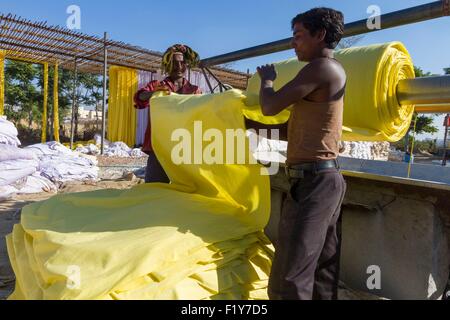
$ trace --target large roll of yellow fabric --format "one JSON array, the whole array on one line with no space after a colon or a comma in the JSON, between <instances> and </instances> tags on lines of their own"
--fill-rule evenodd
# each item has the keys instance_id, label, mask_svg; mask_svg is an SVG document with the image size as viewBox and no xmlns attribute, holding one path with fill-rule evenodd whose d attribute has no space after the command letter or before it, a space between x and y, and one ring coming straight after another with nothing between
<instances>
[{"instance_id":1,"label":"large roll of yellow fabric","mask_svg":"<svg viewBox=\"0 0 450 320\"><path fill-rule=\"evenodd\" d=\"M396 96L396 87L400 80L414 78L414 70L412 61L404 45L399 42L392 42L345 49L336 52L335 58L342 63L346 71L348 79L344 109L343 140L352 141L387 141L394 142L400 140L409 129L414 109L412 105L403 106L398 103ZM244 113L250 119L268 124L285 123L289 118L290 113L287 109L276 117L264 117L260 111L259 100L260 80L257 74L250 79L246 94L247 96L246 103L248 107ZM278 77L274 84L275 90L277 90L294 78L305 64L299 62L296 58L275 64L278 73Z\"/></svg>"},{"instance_id":2,"label":"large roll of yellow fabric","mask_svg":"<svg viewBox=\"0 0 450 320\"><path fill-rule=\"evenodd\" d=\"M109 70L109 92L108 115L108 139L111 141L120 141L124 142L131 147L135 146L136 136L136 131L137 115L133 99L134 95L137 91L138 87L138 74L137 70L123 67L113 66Z\"/></svg>"},{"instance_id":3,"label":"large roll of yellow fabric","mask_svg":"<svg viewBox=\"0 0 450 320\"><path fill-rule=\"evenodd\" d=\"M159 134L153 137L153 147L173 184L144 184L129 190L103 190L90 193L59 195L40 203L29 205L22 210L21 221L7 238L8 253L16 276L16 289L10 299L250 299L267 299L267 286L273 252L273 248L261 230L267 225L270 212L270 183L264 167L256 164L247 148L242 149L246 164L225 164L225 151L236 151L238 144L225 139L227 132L246 134L242 113L244 96L237 89L223 93L212 95L176 95L152 98L152 126ZM174 156L185 156L191 159L192 164L177 165ZM217 162L207 162L206 154L212 155ZM186 147L181 153L176 152L180 144Z\"/></svg>"}]
</instances>

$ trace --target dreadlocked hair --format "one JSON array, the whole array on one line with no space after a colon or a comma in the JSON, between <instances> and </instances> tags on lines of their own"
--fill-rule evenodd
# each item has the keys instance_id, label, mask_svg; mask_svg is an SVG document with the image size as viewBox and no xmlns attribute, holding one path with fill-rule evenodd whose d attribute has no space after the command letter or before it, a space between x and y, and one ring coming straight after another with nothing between
<instances>
[{"instance_id":1,"label":"dreadlocked hair","mask_svg":"<svg viewBox=\"0 0 450 320\"><path fill-rule=\"evenodd\" d=\"M198 54L188 46L179 44L176 44L167 49L162 58L162 70L170 75L173 69L173 55L177 53L182 53L184 57L184 61L189 68L193 68L197 67L200 61Z\"/></svg>"}]
</instances>

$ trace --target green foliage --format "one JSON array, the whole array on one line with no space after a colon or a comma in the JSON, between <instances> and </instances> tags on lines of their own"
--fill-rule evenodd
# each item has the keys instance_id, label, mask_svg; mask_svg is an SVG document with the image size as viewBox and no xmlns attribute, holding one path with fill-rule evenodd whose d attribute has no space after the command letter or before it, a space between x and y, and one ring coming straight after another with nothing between
<instances>
[{"instance_id":1,"label":"green foliage","mask_svg":"<svg viewBox=\"0 0 450 320\"><path fill-rule=\"evenodd\" d=\"M26 119L30 122L37 111L38 99L39 94L34 83L34 81L37 75L37 69L35 65L27 63L14 61L6 61L5 66L5 113L7 117L17 124L22 119Z\"/></svg>"},{"instance_id":2,"label":"green foliage","mask_svg":"<svg viewBox=\"0 0 450 320\"><path fill-rule=\"evenodd\" d=\"M429 72L424 72L420 67L414 66L415 76L418 77L425 77L433 75Z\"/></svg>"},{"instance_id":3,"label":"green foliage","mask_svg":"<svg viewBox=\"0 0 450 320\"><path fill-rule=\"evenodd\" d=\"M417 153L425 151L430 153L432 154L437 153L437 151L436 140L416 140L414 144L414 153ZM405 145L405 139L403 139L393 144L397 150L405 151L406 150ZM410 140L409 147L410 148L411 146L411 142Z\"/></svg>"},{"instance_id":4,"label":"green foliage","mask_svg":"<svg viewBox=\"0 0 450 320\"><path fill-rule=\"evenodd\" d=\"M32 123L36 123L41 126L43 106L43 78L44 69L42 65L33 64L25 62L5 60L5 113L7 117L15 123L17 127L20 127L20 120L26 119L29 127L23 130L31 130ZM103 85L101 77L97 75L84 73L79 73L77 79L77 86L76 95L78 103L76 106L76 128L78 124L78 107L80 104L85 105L97 106L102 99L102 89ZM58 84L59 116L60 121L71 114L74 86L74 72L69 70L59 68L58 76L59 82ZM53 115L53 88L54 70L53 66L49 66L48 93L48 123L47 127L51 133L52 129Z\"/></svg>"}]
</instances>

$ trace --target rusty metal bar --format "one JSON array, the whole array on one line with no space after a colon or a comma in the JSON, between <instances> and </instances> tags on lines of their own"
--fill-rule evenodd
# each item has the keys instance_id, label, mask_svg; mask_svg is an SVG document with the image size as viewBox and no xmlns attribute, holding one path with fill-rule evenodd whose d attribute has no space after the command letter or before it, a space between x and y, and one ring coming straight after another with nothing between
<instances>
[{"instance_id":1,"label":"rusty metal bar","mask_svg":"<svg viewBox=\"0 0 450 320\"><path fill-rule=\"evenodd\" d=\"M381 15L382 26L381 30L437 18L450 15L449 0L442 0L410 8ZM291 48L291 37L284 39L224 54L208 58L201 61L200 66L207 67L240 60L269 54L284 51ZM344 37L348 37L378 31L378 29L368 29L367 24L367 19L362 19L345 25L345 32Z\"/></svg>"}]
</instances>

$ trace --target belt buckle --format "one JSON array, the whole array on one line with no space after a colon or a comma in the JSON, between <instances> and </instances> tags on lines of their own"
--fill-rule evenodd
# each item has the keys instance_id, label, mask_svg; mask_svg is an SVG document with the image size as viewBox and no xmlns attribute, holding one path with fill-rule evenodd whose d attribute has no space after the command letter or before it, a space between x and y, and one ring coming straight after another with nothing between
<instances>
[{"instance_id":1,"label":"belt buckle","mask_svg":"<svg viewBox=\"0 0 450 320\"><path fill-rule=\"evenodd\" d=\"M285 172L288 179L290 183L291 183L296 180L303 179L304 177L304 171L302 170L293 169L287 166L285 168ZM295 172L295 175L291 175L292 170L293 171Z\"/></svg>"}]
</instances>

